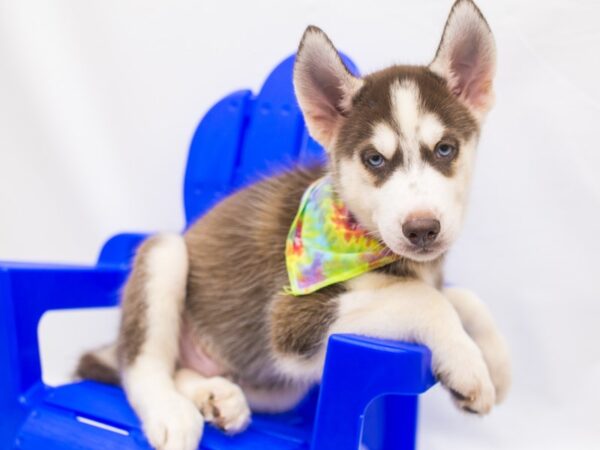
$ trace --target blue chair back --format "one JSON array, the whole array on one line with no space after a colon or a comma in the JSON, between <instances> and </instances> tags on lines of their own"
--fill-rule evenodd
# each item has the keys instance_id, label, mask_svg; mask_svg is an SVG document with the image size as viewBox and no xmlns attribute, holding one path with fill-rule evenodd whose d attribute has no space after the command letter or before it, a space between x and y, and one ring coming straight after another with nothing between
<instances>
[{"instance_id":1,"label":"blue chair back","mask_svg":"<svg viewBox=\"0 0 600 450\"><path fill-rule=\"evenodd\" d=\"M184 183L184 201L187 225L208 210L223 197L263 176L275 173L295 163L310 164L325 161L322 147L308 136L301 112L296 101L292 83L294 56L290 56L278 65L267 78L259 94L255 96L248 90L237 91L225 97L210 109L198 126L191 142ZM341 56L352 73L358 73L355 65L349 58Z\"/></svg>"}]
</instances>

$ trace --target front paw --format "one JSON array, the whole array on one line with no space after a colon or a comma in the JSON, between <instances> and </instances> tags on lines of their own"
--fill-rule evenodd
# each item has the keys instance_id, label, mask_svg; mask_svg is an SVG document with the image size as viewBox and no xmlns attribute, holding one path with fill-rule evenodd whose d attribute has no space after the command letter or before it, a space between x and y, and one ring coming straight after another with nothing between
<instances>
[{"instance_id":1,"label":"front paw","mask_svg":"<svg viewBox=\"0 0 600 450\"><path fill-rule=\"evenodd\" d=\"M498 330L489 311L477 296L470 290L454 287L444 289L444 293L450 301L460 317L464 328L471 338L480 349L487 367L495 389L496 397L496 403L500 403L506 396L511 384L511 365L508 347L505 340Z\"/></svg>"},{"instance_id":2,"label":"front paw","mask_svg":"<svg viewBox=\"0 0 600 450\"><path fill-rule=\"evenodd\" d=\"M471 341L466 345L455 345L448 351L438 354L434 366L437 377L440 381L451 393L455 404L461 409L468 412L482 415L488 413L494 405L496 398L495 389L486 365L478 348Z\"/></svg>"},{"instance_id":3,"label":"front paw","mask_svg":"<svg viewBox=\"0 0 600 450\"><path fill-rule=\"evenodd\" d=\"M156 407L149 411L142 419L143 428L150 445L157 450L197 450L202 433L204 424L202 415L191 401L178 394L168 395L156 402Z\"/></svg>"}]
</instances>

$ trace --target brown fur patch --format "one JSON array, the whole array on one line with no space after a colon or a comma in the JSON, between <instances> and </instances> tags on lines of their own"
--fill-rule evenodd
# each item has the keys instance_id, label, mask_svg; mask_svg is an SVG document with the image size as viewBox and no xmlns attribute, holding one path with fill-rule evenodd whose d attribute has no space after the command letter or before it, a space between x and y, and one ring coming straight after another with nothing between
<instances>
[{"instance_id":1,"label":"brown fur patch","mask_svg":"<svg viewBox=\"0 0 600 450\"><path fill-rule=\"evenodd\" d=\"M184 237L190 258L190 265L185 312L190 327L211 350L223 365L227 375L239 382L249 385L272 387L287 383L278 373L273 363L269 327L269 312L273 303L288 283L285 261L285 244L288 233L304 192L309 185L324 174L323 167L308 169L297 169L255 184L227 198L210 211L187 231Z\"/></svg>"},{"instance_id":2,"label":"brown fur patch","mask_svg":"<svg viewBox=\"0 0 600 450\"><path fill-rule=\"evenodd\" d=\"M314 293L298 297L284 294L280 294L273 302L271 313L271 336L273 348L277 353L299 355L306 358L312 357L322 348L329 328L335 319L338 305L336 298L346 290L341 284L326 287Z\"/></svg>"},{"instance_id":3,"label":"brown fur patch","mask_svg":"<svg viewBox=\"0 0 600 450\"><path fill-rule=\"evenodd\" d=\"M93 380L108 384L119 385L120 383L120 377L118 372L115 368L108 365L101 360L92 352L88 352L81 357L75 372L76 376L85 379Z\"/></svg>"}]
</instances>

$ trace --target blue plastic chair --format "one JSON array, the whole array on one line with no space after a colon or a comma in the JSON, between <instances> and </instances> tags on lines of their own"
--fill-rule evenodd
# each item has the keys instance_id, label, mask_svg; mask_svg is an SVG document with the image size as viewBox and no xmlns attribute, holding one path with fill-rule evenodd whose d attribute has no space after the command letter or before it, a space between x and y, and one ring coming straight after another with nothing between
<instances>
[{"instance_id":1,"label":"blue plastic chair","mask_svg":"<svg viewBox=\"0 0 600 450\"><path fill-rule=\"evenodd\" d=\"M49 310L116 306L120 287L126 278L132 253L146 235L120 234L110 239L103 247L96 266L88 267L0 263L0 449L149 449L138 420L119 388L89 381L51 387L42 383L37 328L42 315ZM423 346L348 335L334 335L329 341L322 384L316 388L291 412L280 414L254 414L250 427L243 433L230 437L210 426L206 426L200 449L267 449L356 450L361 443L370 450L415 449L418 396L436 383L430 369L430 351ZM308 137L292 88L293 56L274 68L257 97L246 89L227 96L210 109L197 128L190 149L184 185L186 219L188 224L205 212L221 198L255 179L293 161L311 162L323 160L323 152L319 145ZM355 71L354 65L346 59L348 65Z\"/></svg>"}]
</instances>

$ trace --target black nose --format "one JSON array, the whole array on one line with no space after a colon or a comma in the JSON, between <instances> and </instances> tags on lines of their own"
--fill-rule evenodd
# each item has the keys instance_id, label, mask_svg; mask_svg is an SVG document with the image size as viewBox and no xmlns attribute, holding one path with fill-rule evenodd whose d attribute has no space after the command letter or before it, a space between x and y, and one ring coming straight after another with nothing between
<instances>
[{"instance_id":1,"label":"black nose","mask_svg":"<svg viewBox=\"0 0 600 450\"><path fill-rule=\"evenodd\" d=\"M440 223L438 220L430 218L414 218L408 220L403 224L402 229L404 235L411 243L422 248L434 242L440 231Z\"/></svg>"}]
</instances>

